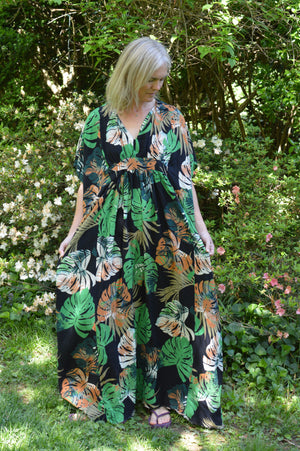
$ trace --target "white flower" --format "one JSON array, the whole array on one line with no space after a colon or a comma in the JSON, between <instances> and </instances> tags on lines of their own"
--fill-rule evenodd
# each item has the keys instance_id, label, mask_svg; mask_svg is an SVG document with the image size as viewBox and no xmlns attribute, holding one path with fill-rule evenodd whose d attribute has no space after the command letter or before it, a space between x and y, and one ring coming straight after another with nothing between
<instances>
[{"instance_id":1,"label":"white flower","mask_svg":"<svg viewBox=\"0 0 300 451\"><path fill-rule=\"evenodd\" d=\"M54 199L54 204L58 206L61 206L62 204L62 198L60 197L58 197Z\"/></svg>"},{"instance_id":2,"label":"white flower","mask_svg":"<svg viewBox=\"0 0 300 451\"><path fill-rule=\"evenodd\" d=\"M205 140L201 139L202 140L198 140L195 144L195 146L201 148L205 147Z\"/></svg>"},{"instance_id":3,"label":"white flower","mask_svg":"<svg viewBox=\"0 0 300 451\"><path fill-rule=\"evenodd\" d=\"M212 192L210 197L213 199L217 197L219 194L219 189L214 189Z\"/></svg>"},{"instance_id":4,"label":"white flower","mask_svg":"<svg viewBox=\"0 0 300 451\"><path fill-rule=\"evenodd\" d=\"M36 188L40 188L41 185L39 181L38 181L34 183L34 185Z\"/></svg>"},{"instance_id":5,"label":"white flower","mask_svg":"<svg viewBox=\"0 0 300 451\"><path fill-rule=\"evenodd\" d=\"M81 121L74 124L74 129L78 131L81 131L83 129L84 125L84 121Z\"/></svg>"},{"instance_id":6,"label":"white flower","mask_svg":"<svg viewBox=\"0 0 300 451\"><path fill-rule=\"evenodd\" d=\"M24 269L23 264L22 262L18 260L15 264L15 270L18 272Z\"/></svg>"},{"instance_id":7,"label":"white flower","mask_svg":"<svg viewBox=\"0 0 300 451\"><path fill-rule=\"evenodd\" d=\"M39 193L36 193L36 197L39 199L42 199L42 195L39 191Z\"/></svg>"},{"instance_id":8,"label":"white flower","mask_svg":"<svg viewBox=\"0 0 300 451\"><path fill-rule=\"evenodd\" d=\"M215 148L214 150L214 154L218 155L222 153L222 150L219 148Z\"/></svg>"},{"instance_id":9,"label":"white flower","mask_svg":"<svg viewBox=\"0 0 300 451\"><path fill-rule=\"evenodd\" d=\"M16 167L14 168L19 168L20 166L20 162L16 160L14 166Z\"/></svg>"},{"instance_id":10,"label":"white flower","mask_svg":"<svg viewBox=\"0 0 300 451\"><path fill-rule=\"evenodd\" d=\"M36 263L34 259L31 257L30 257L27 263L27 268L30 269L34 268Z\"/></svg>"},{"instance_id":11,"label":"white flower","mask_svg":"<svg viewBox=\"0 0 300 451\"><path fill-rule=\"evenodd\" d=\"M220 147L221 146L223 141L219 138L217 136L213 136L211 139L211 141L216 147Z\"/></svg>"},{"instance_id":12,"label":"white flower","mask_svg":"<svg viewBox=\"0 0 300 451\"><path fill-rule=\"evenodd\" d=\"M7 233L7 227L4 223L0 223L0 239L2 239L6 237Z\"/></svg>"},{"instance_id":13,"label":"white flower","mask_svg":"<svg viewBox=\"0 0 300 451\"><path fill-rule=\"evenodd\" d=\"M65 191L67 191L69 195L73 195L75 192L75 190L73 186L68 186L70 187L65 188Z\"/></svg>"}]
</instances>

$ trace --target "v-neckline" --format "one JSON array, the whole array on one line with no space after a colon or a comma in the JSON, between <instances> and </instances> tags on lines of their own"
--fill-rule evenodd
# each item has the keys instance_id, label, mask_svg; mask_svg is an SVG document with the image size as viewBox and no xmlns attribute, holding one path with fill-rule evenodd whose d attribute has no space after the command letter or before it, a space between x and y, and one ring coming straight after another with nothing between
<instances>
[{"instance_id":1,"label":"v-neckline","mask_svg":"<svg viewBox=\"0 0 300 451\"><path fill-rule=\"evenodd\" d=\"M142 122L137 134L135 137L132 134L125 125L117 112L116 114L118 118L119 122L125 131L127 135L131 138L133 142L137 140L140 134L144 127L144 126L150 115L152 115L156 106L156 101L155 103L151 109L147 114Z\"/></svg>"}]
</instances>

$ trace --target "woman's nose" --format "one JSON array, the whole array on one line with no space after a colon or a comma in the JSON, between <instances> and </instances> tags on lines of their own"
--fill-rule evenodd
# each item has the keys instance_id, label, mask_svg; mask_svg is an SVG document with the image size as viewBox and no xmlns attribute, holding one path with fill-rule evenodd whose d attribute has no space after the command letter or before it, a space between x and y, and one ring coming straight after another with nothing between
<instances>
[{"instance_id":1,"label":"woman's nose","mask_svg":"<svg viewBox=\"0 0 300 451\"><path fill-rule=\"evenodd\" d=\"M161 86L161 81L159 80L157 80L153 82L152 87L152 88L156 90L160 90Z\"/></svg>"}]
</instances>

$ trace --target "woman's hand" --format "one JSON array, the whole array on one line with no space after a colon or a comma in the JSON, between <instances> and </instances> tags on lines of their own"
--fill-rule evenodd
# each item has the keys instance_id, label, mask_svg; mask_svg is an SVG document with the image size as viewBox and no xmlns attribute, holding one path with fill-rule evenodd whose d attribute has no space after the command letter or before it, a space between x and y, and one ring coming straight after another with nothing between
<instances>
[{"instance_id":1,"label":"woman's hand","mask_svg":"<svg viewBox=\"0 0 300 451\"><path fill-rule=\"evenodd\" d=\"M209 233L207 232L205 232L201 234L201 238L205 246L206 250L209 254L211 256L213 256L214 255L215 247L212 239Z\"/></svg>"},{"instance_id":2,"label":"woman's hand","mask_svg":"<svg viewBox=\"0 0 300 451\"><path fill-rule=\"evenodd\" d=\"M72 238L73 237L68 235L62 242L60 245L59 250L58 250L60 258L64 257L65 251L70 242Z\"/></svg>"}]
</instances>

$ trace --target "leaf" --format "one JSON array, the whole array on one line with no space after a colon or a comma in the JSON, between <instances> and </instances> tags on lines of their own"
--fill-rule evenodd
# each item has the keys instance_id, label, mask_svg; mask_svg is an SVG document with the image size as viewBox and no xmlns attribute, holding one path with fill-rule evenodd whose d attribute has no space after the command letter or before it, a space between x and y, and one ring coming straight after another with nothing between
<instances>
[{"instance_id":1,"label":"leaf","mask_svg":"<svg viewBox=\"0 0 300 451\"><path fill-rule=\"evenodd\" d=\"M80 251L71 252L68 256L64 257L58 267L57 271L56 284L59 290L63 292L67 292L68 294L72 294L80 290L84 291L83 290L87 288L90 289L91 286L95 285L96 279L93 273L87 270L88 265L90 261L91 256L91 252L88 250L78 250Z\"/></svg>"},{"instance_id":2,"label":"leaf","mask_svg":"<svg viewBox=\"0 0 300 451\"><path fill-rule=\"evenodd\" d=\"M135 335L135 331L132 327L126 330L126 332L121 337L118 345L119 361L121 368L125 368L129 366L134 365L136 362L136 348Z\"/></svg>"},{"instance_id":3,"label":"leaf","mask_svg":"<svg viewBox=\"0 0 300 451\"><path fill-rule=\"evenodd\" d=\"M99 410L100 410L104 407L106 415L108 421L114 424L121 423L124 419L124 405L121 400L121 391L119 386L108 382L103 386L101 397L102 398L98 406Z\"/></svg>"},{"instance_id":4,"label":"leaf","mask_svg":"<svg viewBox=\"0 0 300 451\"><path fill-rule=\"evenodd\" d=\"M188 418L191 418L194 414L199 405L198 399L199 387L198 380L194 377L192 377L192 379L190 383L186 402L186 407L184 413Z\"/></svg>"},{"instance_id":5,"label":"leaf","mask_svg":"<svg viewBox=\"0 0 300 451\"><path fill-rule=\"evenodd\" d=\"M124 277L127 285L130 290L135 284L141 285L144 279L144 259L140 252L140 246L137 240L131 240L130 245L125 257L124 270Z\"/></svg>"},{"instance_id":6,"label":"leaf","mask_svg":"<svg viewBox=\"0 0 300 451\"><path fill-rule=\"evenodd\" d=\"M98 362L101 366L106 364L108 359L107 358L107 354L105 348L107 345L113 341L113 333L112 329L108 325L101 323L96 327L97 346L98 356Z\"/></svg>"},{"instance_id":7,"label":"leaf","mask_svg":"<svg viewBox=\"0 0 300 451\"><path fill-rule=\"evenodd\" d=\"M162 348L161 353L162 356L161 359L163 366L169 366L176 365L179 376L184 383L189 377L192 371L193 356L193 352L192 347L187 338L183 337L175 337L166 341Z\"/></svg>"},{"instance_id":8,"label":"leaf","mask_svg":"<svg viewBox=\"0 0 300 451\"><path fill-rule=\"evenodd\" d=\"M210 380L203 379L200 384L200 387L198 395L198 401L206 401L206 403L210 412L214 412L220 407L221 395L221 387L218 383L217 375L213 373L207 373L211 375Z\"/></svg>"},{"instance_id":9,"label":"leaf","mask_svg":"<svg viewBox=\"0 0 300 451\"><path fill-rule=\"evenodd\" d=\"M93 149L95 146L97 139L99 131L99 127L100 118L99 109L96 109L89 115L86 121L81 137L82 141L88 148Z\"/></svg>"},{"instance_id":10,"label":"leaf","mask_svg":"<svg viewBox=\"0 0 300 451\"><path fill-rule=\"evenodd\" d=\"M85 338L94 325L95 319L95 308L94 304L93 299L87 288L83 290L74 294L70 297L66 299L58 315L58 322L57 327L59 332L60 331L74 327L76 332L80 337Z\"/></svg>"},{"instance_id":11,"label":"leaf","mask_svg":"<svg viewBox=\"0 0 300 451\"><path fill-rule=\"evenodd\" d=\"M144 255L144 272L146 291L148 293L152 293L156 291L157 285L158 273L157 266L155 262L155 261L150 254L146 253Z\"/></svg>"},{"instance_id":12,"label":"leaf","mask_svg":"<svg viewBox=\"0 0 300 451\"><path fill-rule=\"evenodd\" d=\"M136 339L138 344L147 344L151 337L151 325L148 308L147 309L146 303L136 309L135 317Z\"/></svg>"},{"instance_id":13,"label":"leaf","mask_svg":"<svg viewBox=\"0 0 300 451\"><path fill-rule=\"evenodd\" d=\"M98 256L96 260L97 265L96 272L96 280L100 282L103 280L108 280L118 272L122 266L122 261L120 249L114 239L111 235L110 237L97 237L97 248Z\"/></svg>"},{"instance_id":14,"label":"leaf","mask_svg":"<svg viewBox=\"0 0 300 451\"><path fill-rule=\"evenodd\" d=\"M168 302L165 308L162 309L156 322L156 326L160 328L163 332L168 334L173 337L181 336L182 337L186 337L189 341L190 337L193 341L194 337L194 331L186 326L185 322L189 314L189 309L181 304L178 300L173 300L172 302Z\"/></svg>"},{"instance_id":15,"label":"leaf","mask_svg":"<svg viewBox=\"0 0 300 451\"><path fill-rule=\"evenodd\" d=\"M259 344L258 344L255 349L255 353L260 356L264 355L268 354L267 353L264 347Z\"/></svg>"}]
</instances>

